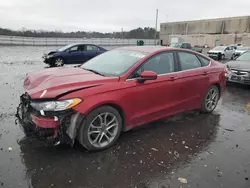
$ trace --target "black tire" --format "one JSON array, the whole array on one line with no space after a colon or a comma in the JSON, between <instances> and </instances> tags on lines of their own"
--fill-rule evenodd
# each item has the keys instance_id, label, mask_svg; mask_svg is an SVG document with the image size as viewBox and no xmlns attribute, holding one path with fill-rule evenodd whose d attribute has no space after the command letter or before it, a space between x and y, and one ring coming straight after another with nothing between
<instances>
[{"instance_id":1,"label":"black tire","mask_svg":"<svg viewBox=\"0 0 250 188\"><path fill-rule=\"evenodd\" d=\"M63 58L59 57L57 57L56 59L55 57L54 63L53 63L55 67L60 67L64 66L64 62Z\"/></svg>"},{"instance_id":2,"label":"black tire","mask_svg":"<svg viewBox=\"0 0 250 188\"><path fill-rule=\"evenodd\" d=\"M216 107L218 103L220 97L220 93L219 89L216 85L212 85L208 90L203 100L201 108L201 112L204 113L211 113ZM213 108L211 109L208 108L206 104L207 104L207 99L209 94L211 90L215 90L218 94L218 98L216 100Z\"/></svg>"},{"instance_id":3,"label":"black tire","mask_svg":"<svg viewBox=\"0 0 250 188\"><path fill-rule=\"evenodd\" d=\"M88 150L93 151L97 151L102 150L108 148L114 144L117 140L119 137L123 126L122 123L123 123L122 118L118 111L114 108L110 106L102 106L98 108L97 108L88 114L83 121L80 126L78 132L78 139L79 143L83 146ZM113 115L117 118L118 124L118 128L117 132L112 141L107 144L106 146L102 147L97 147L93 145L90 141L88 137L88 133L90 126L91 122L99 115L104 113L109 113Z\"/></svg>"}]
</instances>

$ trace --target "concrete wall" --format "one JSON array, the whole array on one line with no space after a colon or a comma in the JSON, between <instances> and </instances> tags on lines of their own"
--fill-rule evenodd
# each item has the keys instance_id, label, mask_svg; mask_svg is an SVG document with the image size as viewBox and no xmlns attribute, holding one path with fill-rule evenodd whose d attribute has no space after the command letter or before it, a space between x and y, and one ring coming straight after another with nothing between
<instances>
[{"instance_id":1,"label":"concrete wall","mask_svg":"<svg viewBox=\"0 0 250 188\"><path fill-rule=\"evenodd\" d=\"M166 44L171 40L171 37L178 37L182 38L185 42L188 42L192 44L193 46L196 45L202 46L206 44L207 45L210 47L214 47L216 43L217 39L221 45L228 45L236 43L244 44L242 45L246 46L250 46L250 33L243 33L241 34L236 34L238 35L232 34L222 34L216 35L202 34L196 35L198 34L186 35L169 35L168 37L164 38L163 43Z\"/></svg>"},{"instance_id":2,"label":"concrete wall","mask_svg":"<svg viewBox=\"0 0 250 188\"><path fill-rule=\"evenodd\" d=\"M242 17L221 18L217 19L201 20L190 21L176 22L161 23L160 32L160 40L163 40L163 44L167 44L170 40L171 37L176 36L183 38L186 42L190 42L193 45L203 45L207 44L211 47L215 46L216 39L220 41L220 44L227 45L237 43L239 43L250 46L249 38L250 34L250 16L244 16Z\"/></svg>"},{"instance_id":3,"label":"concrete wall","mask_svg":"<svg viewBox=\"0 0 250 188\"><path fill-rule=\"evenodd\" d=\"M170 35L175 34L222 34L239 33L250 32L250 16L242 16L244 17L239 17L223 18L217 19L199 20L191 21L175 22L161 23L160 30L161 33Z\"/></svg>"}]
</instances>

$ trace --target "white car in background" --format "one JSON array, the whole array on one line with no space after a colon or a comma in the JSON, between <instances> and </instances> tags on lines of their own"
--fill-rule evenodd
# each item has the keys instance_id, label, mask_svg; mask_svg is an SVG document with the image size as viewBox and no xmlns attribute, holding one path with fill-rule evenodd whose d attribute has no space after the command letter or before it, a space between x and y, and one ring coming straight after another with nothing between
<instances>
[{"instance_id":1,"label":"white car in background","mask_svg":"<svg viewBox=\"0 0 250 188\"><path fill-rule=\"evenodd\" d=\"M242 46L241 46L237 47L237 49L235 51L235 57L237 57L241 55L245 52L250 50L250 47Z\"/></svg>"},{"instance_id":2,"label":"white car in background","mask_svg":"<svg viewBox=\"0 0 250 188\"><path fill-rule=\"evenodd\" d=\"M216 46L216 47L208 51L208 53L207 53L209 57L220 60L229 59L234 59L235 47L233 46Z\"/></svg>"}]
</instances>

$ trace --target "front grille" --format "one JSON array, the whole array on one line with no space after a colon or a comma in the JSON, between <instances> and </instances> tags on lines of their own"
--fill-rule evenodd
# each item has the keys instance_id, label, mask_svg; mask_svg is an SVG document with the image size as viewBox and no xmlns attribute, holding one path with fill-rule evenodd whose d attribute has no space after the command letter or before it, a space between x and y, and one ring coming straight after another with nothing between
<instances>
[{"instance_id":1,"label":"front grille","mask_svg":"<svg viewBox=\"0 0 250 188\"><path fill-rule=\"evenodd\" d=\"M246 71L235 70L231 69L232 72L237 75L242 76L248 76L249 73Z\"/></svg>"}]
</instances>

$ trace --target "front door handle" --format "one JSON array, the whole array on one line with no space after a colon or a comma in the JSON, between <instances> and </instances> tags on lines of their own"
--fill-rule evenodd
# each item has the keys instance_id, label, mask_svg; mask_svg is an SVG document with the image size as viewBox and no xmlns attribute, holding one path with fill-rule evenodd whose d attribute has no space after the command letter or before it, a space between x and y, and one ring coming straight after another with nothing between
<instances>
[{"instance_id":1,"label":"front door handle","mask_svg":"<svg viewBox=\"0 0 250 188\"><path fill-rule=\"evenodd\" d=\"M173 81L177 78L175 77L171 77L170 76L169 81Z\"/></svg>"},{"instance_id":2,"label":"front door handle","mask_svg":"<svg viewBox=\"0 0 250 188\"><path fill-rule=\"evenodd\" d=\"M205 70L205 72L203 72L203 75L206 76L208 74Z\"/></svg>"}]
</instances>

